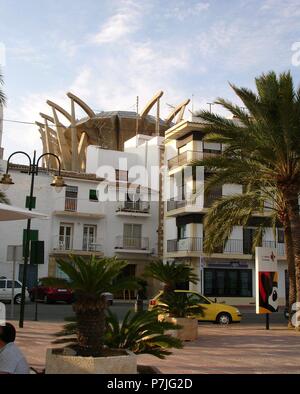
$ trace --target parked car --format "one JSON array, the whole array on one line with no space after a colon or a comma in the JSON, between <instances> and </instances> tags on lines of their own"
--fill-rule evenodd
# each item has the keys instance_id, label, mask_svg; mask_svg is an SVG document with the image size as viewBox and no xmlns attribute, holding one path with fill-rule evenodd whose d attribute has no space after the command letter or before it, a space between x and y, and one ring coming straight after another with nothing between
<instances>
[{"instance_id":1,"label":"parked car","mask_svg":"<svg viewBox=\"0 0 300 394\"><path fill-rule=\"evenodd\" d=\"M13 291L12 287L13 282L12 280L7 278L1 277L0 280L0 301L9 301L12 299ZM21 298L22 284L20 281L16 280L14 282L14 303L16 304L20 304L21 302ZM25 296L25 300L29 300L29 294L27 289L26 287Z\"/></svg>"},{"instance_id":2,"label":"parked car","mask_svg":"<svg viewBox=\"0 0 300 394\"><path fill-rule=\"evenodd\" d=\"M74 301L74 293L70 289L62 288L50 287L44 286L40 281L37 286L32 288L29 290L30 300L34 302L35 300L46 303L65 302L69 304L73 303Z\"/></svg>"},{"instance_id":3,"label":"parked car","mask_svg":"<svg viewBox=\"0 0 300 394\"><path fill-rule=\"evenodd\" d=\"M194 291L180 290L175 290L175 292L187 293L188 297L192 297L197 300L202 308L203 313L194 316L200 321L208 321L215 322L221 324L228 324L234 322L240 322L242 318L242 315L238 308L228 305L224 304L216 303L204 296ZM159 305L161 296L163 295L163 291L160 291L154 298L149 301L149 305L148 309L151 310L155 305Z\"/></svg>"}]
</instances>

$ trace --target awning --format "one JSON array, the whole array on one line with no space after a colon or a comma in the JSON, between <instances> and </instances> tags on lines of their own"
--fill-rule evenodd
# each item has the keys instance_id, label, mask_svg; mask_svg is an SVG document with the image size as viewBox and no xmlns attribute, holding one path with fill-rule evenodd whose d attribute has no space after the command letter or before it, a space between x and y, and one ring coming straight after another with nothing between
<instances>
[{"instance_id":1,"label":"awning","mask_svg":"<svg viewBox=\"0 0 300 394\"><path fill-rule=\"evenodd\" d=\"M17 220L34 219L47 219L48 217L47 215L28 210L13 206L1 203L0 204L0 221L13 221Z\"/></svg>"}]
</instances>

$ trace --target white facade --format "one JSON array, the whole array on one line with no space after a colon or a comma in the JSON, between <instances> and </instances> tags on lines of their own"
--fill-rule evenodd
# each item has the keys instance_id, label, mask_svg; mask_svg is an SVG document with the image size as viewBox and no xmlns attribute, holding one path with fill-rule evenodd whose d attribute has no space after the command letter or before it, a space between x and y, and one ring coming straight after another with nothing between
<instances>
[{"instance_id":1,"label":"white facade","mask_svg":"<svg viewBox=\"0 0 300 394\"><path fill-rule=\"evenodd\" d=\"M206 212L213 201L219 197L243 193L242 185L232 184L224 184L221 188L209 193L204 193L205 175L203 167L197 174L197 178L191 171L191 163L204 157L220 154L222 150L222 145L203 142L203 135L200 121L194 118L191 122L183 121L166 131L165 154L165 164L168 168L168 176L165 183L175 185L165 205L164 240L164 259L182 261L192 265L195 271L201 279L196 289L206 295L228 303L239 304L253 304L255 300L255 264L252 254L252 239L254 230L259 221L259 217L253 217L247 227L235 226L228 240L223 247L215 251L212 255L208 255L203 252L203 245L205 234L205 229L203 223ZM287 265L285 259L285 248L282 229L276 229L275 235L272 228L267 228L262 239L262 246L271 247L277 246L279 261L279 295L281 304L285 304L286 288L286 275Z\"/></svg>"},{"instance_id":2,"label":"white facade","mask_svg":"<svg viewBox=\"0 0 300 394\"><path fill-rule=\"evenodd\" d=\"M159 165L155 162L159 156L155 152L159 150L160 138L153 138L145 136L137 136L125 144L125 152L113 151L98 148L93 146L88 149L88 172L84 174L62 172L67 187L58 194L50 185L53 176L45 170L41 169L35 179L34 195L36 199L36 211L49 215L49 220L32 220L31 228L38 231L38 239L45 242L45 265L38 265L38 277L62 275L56 265L56 260L62 257L67 258L71 254L86 256L93 254L110 257L115 256L128 261L131 266L130 272L140 276L145 268L145 264L157 255L158 204L147 200L149 189L136 179L135 186L141 186L138 196L136 196L137 189L129 187L130 182L122 181L117 182L117 191L126 198L121 201L98 201L96 197L98 188L103 180L95 175L101 165L111 166L115 170L119 170L119 157L128 159L129 168L135 165ZM26 227L26 221L0 223L1 242L0 247L0 276L12 277L12 263L6 261L7 245L22 245L23 231ZM25 171L27 167L14 165L9 170L15 184L11 186L6 193L12 205L24 208L27 194L29 195L30 177ZM108 176L104 182L111 190L116 186L116 182ZM36 279L33 273L28 285L31 285ZM18 261L17 277L21 274L18 267L23 263ZM2 173L6 168L6 163L2 161ZM128 193L132 199L128 201Z\"/></svg>"}]
</instances>

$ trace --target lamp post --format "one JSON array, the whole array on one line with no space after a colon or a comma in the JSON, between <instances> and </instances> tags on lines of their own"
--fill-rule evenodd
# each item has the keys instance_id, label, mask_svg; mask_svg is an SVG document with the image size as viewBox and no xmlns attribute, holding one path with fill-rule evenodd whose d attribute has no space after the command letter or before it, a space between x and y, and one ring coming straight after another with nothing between
<instances>
[{"instance_id":1,"label":"lamp post","mask_svg":"<svg viewBox=\"0 0 300 394\"><path fill-rule=\"evenodd\" d=\"M6 191L9 186L14 185L14 183L9 172L9 167L11 158L15 155L20 154L24 155L28 158L29 162L29 168L28 173L31 177L30 194L28 208L30 212L33 208L33 196L35 177L39 172L39 168L38 166L41 159L46 156L52 156L56 158L58 162L58 175L55 175L51 184L51 186L55 188L57 192L60 192L65 185L63 178L61 175L61 164L60 160L58 156L52 153L44 153L37 159L36 155L36 151L34 151L33 159L25 152L21 151L17 151L10 155L7 161L7 167L6 172L3 176L0 183ZM30 235L31 225L31 219L27 219L27 227L25 239L24 257L23 272L22 284L21 303L19 323L19 327L23 328L24 324L25 302L25 297L27 277L27 268L29 256Z\"/></svg>"}]
</instances>

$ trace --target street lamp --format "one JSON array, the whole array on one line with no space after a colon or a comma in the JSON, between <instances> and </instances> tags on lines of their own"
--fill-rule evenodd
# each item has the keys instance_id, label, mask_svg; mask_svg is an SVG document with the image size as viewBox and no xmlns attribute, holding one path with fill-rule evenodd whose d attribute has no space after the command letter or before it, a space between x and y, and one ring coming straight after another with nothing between
<instances>
[{"instance_id":1,"label":"street lamp","mask_svg":"<svg viewBox=\"0 0 300 394\"><path fill-rule=\"evenodd\" d=\"M3 176L0 182L4 190L8 190L9 186L14 185L12 178L8 171L9 171L9 167L11 158L15 155L20 154L24 155L28 158L29 162L29 166L28 175L31 175L31 181L29 201L29 205L28 208L30 212L33 208L33 194L35 177L39 172L39 163L42 158L46 156L51 156L57 159L58 165L58 175L55 175L51 184L52 187L59 193L66 185L62 176L61 175L61 164L60 160L58 156L52 153L45 153L41 155L37 160L36 155L36 151L34 151L33 159L31 160L30 156L26 153L22 151L17 151L10 155L7 161L7 167L6 172ZM27 277L27 269L29 254L30 233L31 227L31 219L27 219L27 230L25 240L24 260L23 271L22 288L21 303L19 323L19 327L23 328L24 323L25 303L25 296Z\"/></svg>"}]
</instances>

